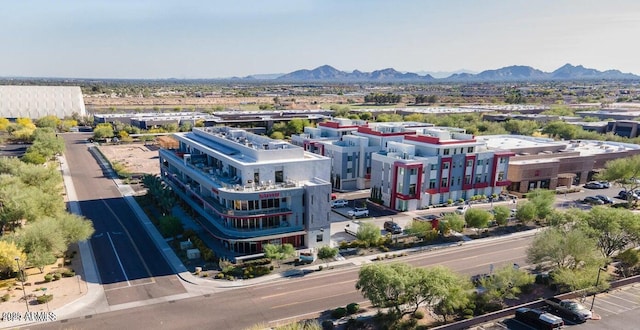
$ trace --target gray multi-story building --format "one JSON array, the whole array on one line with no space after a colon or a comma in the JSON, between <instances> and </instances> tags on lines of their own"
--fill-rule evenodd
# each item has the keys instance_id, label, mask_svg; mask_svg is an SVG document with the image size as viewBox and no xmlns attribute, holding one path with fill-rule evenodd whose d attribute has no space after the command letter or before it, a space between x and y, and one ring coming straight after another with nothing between
<instances>
[{"instance_id":1,"label":"gray multi-story building","mask_svg":"<svg viewBox=\"0 0 640 330\"><path fill-rule=\"evenodd\" d=\"M160 165L162 178L173 187L179 197L189 204L205 219L204 227L228 249L238 255L260 253L265 243L280 244L289 243L298 248L312 248L330 244L330 224L329 220L331 187L329 180L331 159L310 152L286 142L227 127L194 128L191 132L174 134L180 145L174 150L160 149Z\"/></svg>"},{"instance_id":2,"label":"gray multi-story building","mask_svg":"<svg viewBox=\"0 0 640 330\"><path fill-rule=\"evenodd\" d=\"M473 135L463 133L458 129L432 128L416 129L416 134L403 136L402 142L391 141L387 143L385 150L372 154L372 172L377 174L371 177L371 194L373 199L393 209L401 211L409 211L445 203L450 200L467 200L476 195L490 196L494 194L500 194L510 183L507 179L509 158L515 154L508 151L487 149L485 143L476 140Z\"/></svg>"}]
</instances>

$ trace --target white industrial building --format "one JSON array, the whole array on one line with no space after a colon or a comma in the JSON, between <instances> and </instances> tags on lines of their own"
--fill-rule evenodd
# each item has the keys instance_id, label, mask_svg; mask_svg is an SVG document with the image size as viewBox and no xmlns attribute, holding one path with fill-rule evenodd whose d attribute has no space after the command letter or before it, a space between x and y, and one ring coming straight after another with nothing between
<instances>
[{"instance_id":1,"label":"white industrial building","mask_svg":"<svg viewBox=\"0 0 640 330\"><path fill-rule=\"evenodd\" d=\"M6 118L10 119L19 118L27 118L36 119L51 115L61 118L72 116L74 113L80 116L86 116L86 111L81 89L77 86L19 86L5 85L0 87L0 118Z\"/></svg>"}]
</instances>

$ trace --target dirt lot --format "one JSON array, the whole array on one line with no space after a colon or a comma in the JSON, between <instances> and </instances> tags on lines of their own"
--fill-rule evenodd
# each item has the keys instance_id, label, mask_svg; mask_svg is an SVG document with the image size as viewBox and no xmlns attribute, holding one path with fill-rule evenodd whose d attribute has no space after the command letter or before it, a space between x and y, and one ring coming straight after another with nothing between
<instances>
[{"instance_id":1,"label":"dirt lot","mask_svg":"<svg viewBox=\"0 0 640 330\"><path fill-rule=\"evenodd\" d=\"M129 144L109 145L101 145L99 148L106 158L113 163L119 163L124 165L130 173L138 173L159 174L158 146L149 144L139 143L133 143Z\"/></svg>"}]
</instances>

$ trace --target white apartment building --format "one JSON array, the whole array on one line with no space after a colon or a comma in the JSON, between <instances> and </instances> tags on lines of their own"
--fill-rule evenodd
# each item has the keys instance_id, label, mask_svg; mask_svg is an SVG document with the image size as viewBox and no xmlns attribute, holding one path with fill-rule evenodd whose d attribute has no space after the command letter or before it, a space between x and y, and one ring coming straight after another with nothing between
<instances>
[{"instance_id":1,"label":"white apartment building","mask_svg":"<svg viewBox=\"0 0 640 330\"><path fill-rule=\"evenodd\" d=\"M303 148L278 140L227 127L193 128L192 132L173 134L180 144L176 150L161 149L160 154L161 177L173 187L179 197L188 203L206 219L205 229L231 251L239 255L261 253L265 243L278 244L290 243L297 248L311 248L328 245L330 241L329 203L331 194L330 173L331 160L326 157L305 151Z\"/></svg>"}]
</instances>

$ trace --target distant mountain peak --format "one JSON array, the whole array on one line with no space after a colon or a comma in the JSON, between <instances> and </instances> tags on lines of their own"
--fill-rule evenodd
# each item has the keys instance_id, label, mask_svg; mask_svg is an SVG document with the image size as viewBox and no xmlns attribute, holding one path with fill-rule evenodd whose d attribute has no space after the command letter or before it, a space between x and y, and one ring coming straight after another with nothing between
<instances>
[{"instance_id":1,"label":"distant mountain peak","mask_svg":"<svg viewBox=\"0 0 640 330\"><path fill-rule=\"evenodd\" d=\"M483 71L477 74L466 72L454 73L447 77L435 79L431 74L422 75L410 72L400 72L392 68L386 68L369 72L364 72L357 70L350 72L341 71L329 65L323 65L311 70L303 69L279 76L276 80L287 81L347 82L361 81L382 82L431 82L439 80L446 81L463 81L480 82L511 81L574 80L598 80L602 79L619 80L640 80L640 76L614 70L600 71L579 65L575 66L568 63L551 72L544 72L529 66L521 65L513 65L497 69Z\"/></svg>"}]
</instances>

